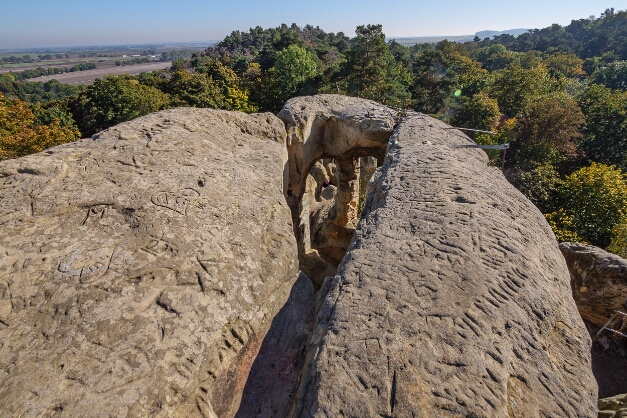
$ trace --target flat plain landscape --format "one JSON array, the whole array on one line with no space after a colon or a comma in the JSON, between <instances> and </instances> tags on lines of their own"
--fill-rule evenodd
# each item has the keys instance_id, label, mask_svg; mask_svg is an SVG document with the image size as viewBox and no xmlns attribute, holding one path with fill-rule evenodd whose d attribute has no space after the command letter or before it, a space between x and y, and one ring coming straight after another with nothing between
<instances>
[{"instance_id":1,"label":"flat plain landscape","mask_svg":"<svg viewBox=\"0 0 627 418\"><path fill-rule=\"evenodd\" d=\"M61 83L76 85L91 85L97 78L101 78L108 74L118 75L123 74L135 74L159 70L168 68L172 65L172 61L161 61L142 64L119 66L101 66L97 64L98 68L94 70L79 71L67 73L44 76L30 79L27 81L37 81L44 82L55 79Z\"/></svg>"}]
</instances>

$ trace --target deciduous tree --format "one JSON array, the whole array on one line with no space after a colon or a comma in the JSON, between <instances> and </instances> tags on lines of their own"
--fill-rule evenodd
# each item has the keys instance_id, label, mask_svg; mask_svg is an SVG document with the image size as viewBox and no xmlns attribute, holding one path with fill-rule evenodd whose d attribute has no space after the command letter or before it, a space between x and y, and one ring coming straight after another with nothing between
<instances>
[{"instance_id":1,"label":"deciduous tree","mask_svg":"<svg viewBox=\"0 0 627 418\"><path fill-rule=\"evenodd\" d=\"M54 119L50 124L44 125L38 124L36 116L25 102L18 100L6 100L2 93L0 93L0 160L15 158L34 153L40 152L47 148L80 139L80 132L74 128L67 126L63 126L59 119Z\"/></svg>"}]
</instances>

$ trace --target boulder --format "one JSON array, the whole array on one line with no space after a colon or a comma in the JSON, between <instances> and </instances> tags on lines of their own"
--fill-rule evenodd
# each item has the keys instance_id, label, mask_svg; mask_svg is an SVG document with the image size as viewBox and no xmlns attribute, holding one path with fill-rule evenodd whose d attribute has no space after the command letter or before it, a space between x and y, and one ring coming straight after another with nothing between
<instances>
[{"instance_id":1,"label":"boulder","mask_svg":"<svg viewBox=\"0 0 627 418\"><path fill-rule=\"evenodd\" d=\"M157 417L184 416L226 417L235 415L249 371L273 318L282 309L298 276L297 252L289 210L283 195L283 176L287 160L284 123L271 114L250 115L205 109L181 108L156 113L122 124L87 139L57 147L35 155L0 163L0 416L153 416Z\"/></svg>"},{"instance_id":2,"label":"boulder","mask_svg":"<svg viewBox=\"0 0 627 418\"><path fill-rule=\"evenodd\" d=\"M401 122L390 139L386 160L371 180L363 214L336 276L327 278L319 294L320 300L291 417L507 416L512 417L569 416L596 417L597 386L590 368L590 339L571 296L569 274L555 238L541 213L494 168L483 151L464 147L473 144L465 135L430 117L414 113Z\"/></svg>"},{"instance_id":3,"label":"boulder","mask_svg":"<svg viewBox=\"0 0 627 418\"><path fill-rule=\"evenodd\" d=\"M582 316L596 325L603 326L608 319L617 310L627 313L627 260L592 245L564 242L559 245L560 249L566 260L571 276L571 284L573 296ZM627 334L627 318L621 317L616 319L623 322L622 331Z\"/></svg>"},{"instance_id":4,"label":"boulder","mask_svg":"<svg viewBox=\"0 0 627 418\"><path fill-rule=\"evenodd\" d=\"M627 417L627 394L622 394L609 398L599 399L598 404L599 413L598 418L618 418Z\"/></svg>"}]
</instances>

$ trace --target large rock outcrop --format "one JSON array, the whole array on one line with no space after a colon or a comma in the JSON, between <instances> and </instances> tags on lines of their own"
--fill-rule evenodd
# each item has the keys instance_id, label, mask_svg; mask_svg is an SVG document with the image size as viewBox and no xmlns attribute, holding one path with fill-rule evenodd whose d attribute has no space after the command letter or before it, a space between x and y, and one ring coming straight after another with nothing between
<instances>
[{"instance_id":1,"label":"large rock outcrop","mask_svg":"<svg viewBox=\"0 0 627 418\"><path fill-rule=\"evenodd\" d=\"M494 168L489 166L485 152L458 146L471 144L466 136L427 116L412 115L401 122L391 139L385 163L374 175L362 217L337 275L326 280L320 292L321 301L310 340L305 364L291 417L388 417L503 416L518 417L595 416L597 387L590 368L590 340L570 293L568 270L551 231L540 212Z\"/></svg>"},{"instance_id":2,"label":"large rock outcrop","mask_svg":"<svg viewBox=\"0 0 627 418\"><path fill-rule=\"evenodd\" d=\"M338 95L325 95L291 98L277 116L285 123L287 134L287 148L289 156L289 177L286 189L286 199L291 209L299 250L300 268L319 286L330 271L335 272L337 266L344 256L353 234L359 217L358 206L361 168L360 157L373 157L383 162L388 140L394 128L396 112L373 101ZM309 198L306 194L307 179L314 164L323 159L333 159L337 168L337 193L332 211L324 229L324 242L312 243L310 223L311 208Z\"/></svg>"},{"instance_id":3,"label":"large rock outcrop","mask_svg":"<svg viewBox=\"0 0 627 418\"><path fill-rule=\"evenodd\" d=\"M462 147L472 143L466 136L427 116L413 113L401 120L393 111L371 101L332 95L291 99L279 115L250 115L202 109L175 109L151 115L112 128L92 138L0 164L0 414L10 416L91 416L320 417L493 416L497 417L595 416L597 387L590 369L590 340L572 299L567 268L551 230L538 210L489 165L484 152ZM376 162L379 167L370 183L362 217L358 224L359 195ZM297 264L316 273L312 280L297 271ZM312 198L321 204L312 217L308 207ZM321 188L328 175L334 184Z\"/></svg>"},{"instance_id":4,"label":"large rock outcrop","mask_svg":"<svg viewBox=\"0 0 627 418\"><path fill-rule=\"evenodd\" d=\"M248 373L272 320L285 303L298 276L296 248L289 211L283 195L283 174L287 159L284 124L272 114L253 115L189 108L164 111L116 126L91 138L51 149L41 153L0 164L0 416L188 416L223 417L235 415Z\"/></svg>"},{"instance_id":5,"label":"large rock outcrop","mask_svg":"<svg viewBox=\"0 0 627 418\"><path fill-rule=\"evenodd\" d=\"M571 274L573 295L582 317L602 327L612 314L617 310L627 313L627 260L594 246L577 243L561 243L559 247L564 256ZM619 323L623 322L621 330L627 334L627 321L622 321L623 317L617 318Z\"/></svg>"}]
</instances>

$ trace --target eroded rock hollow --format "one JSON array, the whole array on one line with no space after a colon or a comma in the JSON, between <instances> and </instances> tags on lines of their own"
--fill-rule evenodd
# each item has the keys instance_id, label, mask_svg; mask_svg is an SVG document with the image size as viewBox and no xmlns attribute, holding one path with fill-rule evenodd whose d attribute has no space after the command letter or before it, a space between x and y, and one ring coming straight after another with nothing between
<instances>
[{"instance_id":1,"label":"eroded rock hollow","mask_svg":"<svg viewBox=\"0 0 627 418\"><path fill-rule=\"evenodd\" d=\"M541 213L492 167L483 151L463 147L472 143L465 135L421 113L402 116L372 101L333 95L291 99L278 115L250 115L201 109L177 109L157 113L114 127L94 137L0 165L0 410L4 415L269 417L542 416L595 416L597 387L590 369L590 340L571 295L568 270L552 233Z\"/></svg>"},{"instance_id":2,"label":"eroded rock hollow","mask_svg":"<svg viewBox=\"0 0 627 418\"><path fill-rule=\"evenodd\" d=\"M345 254L356 227L359 216L358 210L360 193L365 193L365 185L374 171L371 157L382 163L387 146L395 124L393 111L375 102L336 95L320 95L308 97L300 97L289 100L278 115L285 123L287 132L287 148L289 155L289 177L286 188L286 198L291 209L299 251L301 269L313 280L318 288L327 275L334 275L337 267ZM319 172L326 169L326 176L333 177L335 185L335 193L325 200L331 201L326 205L316 205L314 197L318 194L306 185L315 165ZM325 176L320 174L313 189L318 189ZM318 221L312 237L312 215ZM333 161L335 170L328 169L329 161Z\"/></svg>"}]
</instances>

